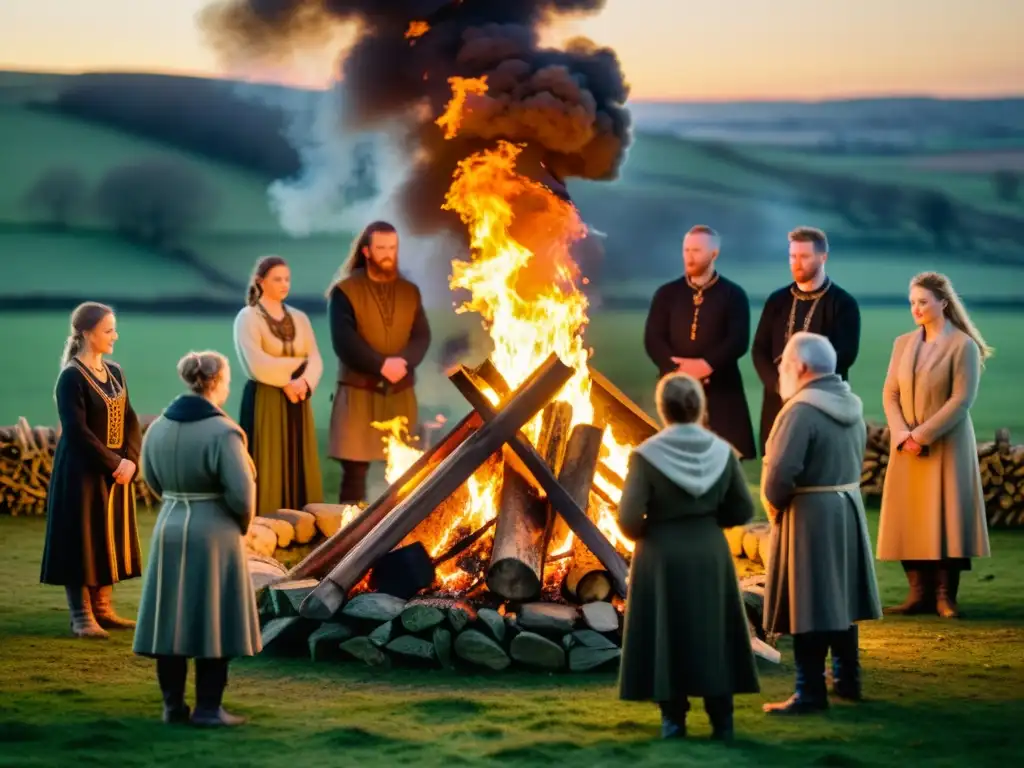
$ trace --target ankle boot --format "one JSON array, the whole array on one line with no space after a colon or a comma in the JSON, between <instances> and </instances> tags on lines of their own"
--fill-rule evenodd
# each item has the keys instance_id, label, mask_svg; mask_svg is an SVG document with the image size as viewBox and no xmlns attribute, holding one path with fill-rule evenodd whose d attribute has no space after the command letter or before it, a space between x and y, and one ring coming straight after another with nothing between
<instances>
[{"instance_id":1,"label":"ankle boot","mask_svg":"<svg viewBox=\"0 0 1024 768\"><path fill-rule=\"evenodd\" d=\"M662 739L686 738L686 718L689 707L688 700L681 701L659 702L662 723L661 734Z\"/></svg>"},{"instance_id":2,"label":"ankle boot","mask_svg":"<svg viewBox=\"0 0 1024 768\"><path fill-rule=\"evenodd\" d=\"M914 562L905 561L903 565L909 585L908 595L905 601L900 605L883 608L883 615L915 615L934 612L934 582L932 570Z\"/></svg>"},{"instance_id":3,"label":"ankle boot","mask_svg":"<svg viewBox=\"0 0 1024 768\"><path fill-rule=\"evenodd\" d=\"M222 706L222 698L227 682L228 659L196 659L195 665L196 671L196 705L191 718L192 725L204 727L222 727L242 725L246 722L246 718L228 713Z\"/></svg>"},{"instance_id":4,"label":"ankle boot","mask_svg":"<svg viewBox=\"0 0 1024 768\"><path fill-rule=\"evenodd\" d=\"M109 629L129 629L137 626L135 621L118 616L111 605L112 585L99 587L90 587L90 593L94 615L100 626Z\"/></svg>"},{"instance_id":5,"label":"ankle boot","mask_svg":"<svg viewBox=\"0 0 1024 768\"><path fill-rule=\"evenodd\" d=\"M828 634L812 632L793 635L793 651L796 670L796 682L794 695L782 702L763 704L763 711L768 714L785 715L799 715L825 711L828 707L827 688L824 675L825 659L828 649Z\"/></svg>"},{"instance_id":6,"label":"ankle boot","mask_svg":"<svg viewBox=\"0 0 1024 768\"><path fill-rule=\"evenodd\" d=\"M859 632L858 627L855 623L847 631L834 633L831 643L833 680L833 692L837 697L853 701L862 701L861 679L859 661Z\"/></svg>"},{"instance_id":7,"label":"ankle boot","mask_svg":"<svg viewBox=\"0 0 1024 768\"><path fill-rule=\"evenodd\" d=\"M937 574L938 578L936 595L937 599L937 614L944 618L959 618L960 614L957 602L957 596L960 578L960 569L941 563Z\"/></svg>"},{"instance_id":8,"label":"ankle boot","mask_svg":"<svg viewBox=\"0 0 1024 768\"><path fill-rule=\"evenodd\" d=\"M704 697L705 708L712 726L712 739L720 741L732 741L734 735L733 716L733 701L732 696Z\"/></svg>"},{"instance_id":9,"label":"ankle boot","mask_svg":"<svg viewBox=\"0 0 1024 768\"><path fill-rule=\"evenodd\" d=\"M105 639L109 638L109 634L98 624L92 612L91 608L88 588L67 586L65 590L69 607L71 630L76 637L82 638Z\"/></svg>"},{"instance_id":10,"label":"ankle boot","mask_svg":"<svg viewBox=\"0 0 1024 768\"><path fill-rule=\"evenodd\" d=\"M183 724L189 721L190 711L184 699L187 674L187 658L179 656L159 656L156 661L157 675L163 699L163 710L162 719L164 723L173 724Z\"/></svg>"}]
</instances>

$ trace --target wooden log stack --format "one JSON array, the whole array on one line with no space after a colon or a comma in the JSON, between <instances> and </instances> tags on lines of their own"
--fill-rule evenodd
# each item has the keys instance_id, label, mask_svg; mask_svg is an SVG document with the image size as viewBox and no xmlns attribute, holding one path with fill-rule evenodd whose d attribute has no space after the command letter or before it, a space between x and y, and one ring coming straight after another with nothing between
<instances>
[{"instance_id":1,"label":"wooden log stack","mask_svg":"<svg viewBox=\"0 0 1024 768\"><path fill-rule=\"evenodd\" d=\"M996 432L993 441L978 442L978 455L989 529L1024 527L1024 445L1012 445L1009 429L1001 429ZM890 434L887 425L869 424L861 481L862 491L866 497L880 499L882 492L889 460Z\"/></svg>"}]
</instances>

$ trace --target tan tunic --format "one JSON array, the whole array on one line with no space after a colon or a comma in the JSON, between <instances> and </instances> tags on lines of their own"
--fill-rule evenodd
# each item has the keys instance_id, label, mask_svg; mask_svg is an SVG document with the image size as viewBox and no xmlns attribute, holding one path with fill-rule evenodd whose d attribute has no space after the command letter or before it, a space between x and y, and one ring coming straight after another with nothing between
<instances>
[{"instance_id":1,"label":"tan tunic","mask_svg":"<svg viewBox=\"0 0 1024 768\"><path fill-rule=\"evenodd\" d=\"M884 484L877 547L879 560L931 560L990 556L990 549L974 427L969 412L977 394L981 361L979 348L968 335L948 323L941 336L926 344L919 329L896 338L883 390L883 404L893 440ZM929 447L929 455L918 457L901 451L895 441L897 434L912 429L917 442Z\"/></svg>"},{"instance_id":2,"label":"tan tunic","mask_svg":"<svg viewBox=\"0 0 1024 768\"><path fill-rule=\"evenodd\" d=\"M331 322L332 342L340 362L337 388L332 407L330 434L330 455L335 459L366 462L386 460L384 433L372 425L400 417L406 419L408 431L414 435L418 427L418 405L414 387L414 369L422 360L430 340L419 289L415 284L400 277L388 283L374 282L361 269L340 282L331 298ZM379 373L385 358L392 356L402 357L407 360L408 373L405 379L396 383L387 382Z\"/></svg>"},{"instance_id":3,"label":"tan tunic","mask_svg":"<svg viewBox=\"0 0 1024 768\"><path fill-rule=\"evenodd\" d=\"M274 335L257 307L247 306L237 314L234 324L234 340L238 359L245 376L261 383L280 388L289 383L295 370L305 362L306 368L301 378L305 379L312 393L320 382L323 372L323 363L310 320L304 312L286 305L295 325L295 337L291 345L290 355L286 355L283 341Z\"/></svg>"}]
</instances>

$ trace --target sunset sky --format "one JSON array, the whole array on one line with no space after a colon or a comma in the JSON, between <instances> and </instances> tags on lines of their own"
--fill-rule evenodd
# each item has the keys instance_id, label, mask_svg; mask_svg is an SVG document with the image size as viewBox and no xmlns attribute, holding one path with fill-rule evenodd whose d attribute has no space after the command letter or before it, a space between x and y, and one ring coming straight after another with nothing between
<instances>
[{"instance_id":1,"label":"sunset sky","mask_svg":"<svg viewBox=\"0 0 1024 768\"><path fill-rule=\"evenodd\" d=\"M699 100L818 98L898 94L965 96L1015 95L1024 93L1024 58L1019 54L1020 32L1024 27L1024 2L1011 0L709 0L609 0L603 13L549 32L550 43L572 34L584 34L618 51L636 99ZM0 68L55 71L122 70L221 74L215 54L206 47L194 18L209 0L5 0L0 6ZM336 53L314 52L304 64L303 81L322 81L329 76Z\"/></svg>"}]
</instances>

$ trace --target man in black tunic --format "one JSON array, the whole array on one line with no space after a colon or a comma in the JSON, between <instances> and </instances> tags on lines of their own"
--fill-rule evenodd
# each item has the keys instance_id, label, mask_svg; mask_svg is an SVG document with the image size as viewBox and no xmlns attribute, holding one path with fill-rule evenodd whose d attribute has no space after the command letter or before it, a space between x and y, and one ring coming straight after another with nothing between
<instances>
[{"instance_id":1,"label":"man in black tunic","mask_svg":"<svg viewBox=\"0 0 1024 768\"><path fill-rule=\"evenodd\" d=\"M708 428L727 441L746 459L756 458L751 418L737 361L747 352L750 341L750 311L748 297L739 285L721 276L715 268L720 246L720 236L710 227L700 225L692 228L683 239L684 276L660 287L654 294L645 326L645 350L662 375L676 371L686 372L704 383L707 402Z\"/></svg>"},{"instance_id":2,"label":"man in black tunic","mask_svg":"<svg viewBox=\"0 0 1024 768\"><path fill-rule=\"evenodd\" d=\"M767 438L782 404L778 387L778 365L787 342L794 332L805 331L827 336L837 354L836 372L844 381L858 354L861 322L858 304L852 296L837 285L826 275L825 266L828 256L828 242L824 231L810 227L799 227L789 233L789 260L794 282L772 293L766 300L755 334L751 352L755 368L764 387L759 439L762 456Z\"/></svg>"}]
</instances>

